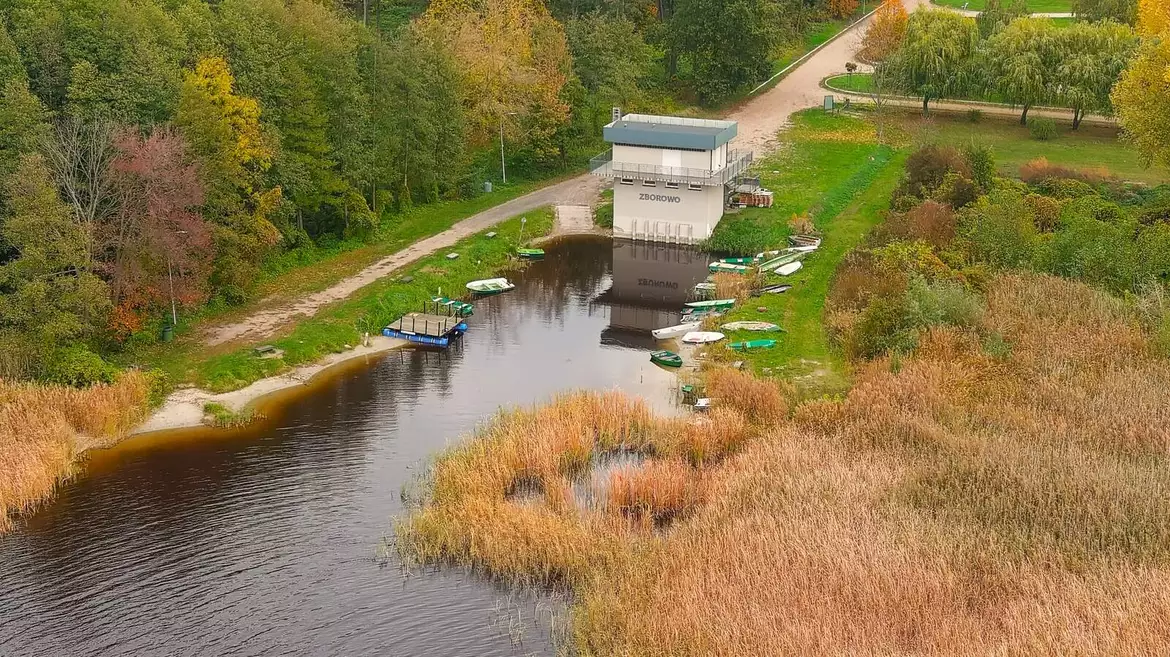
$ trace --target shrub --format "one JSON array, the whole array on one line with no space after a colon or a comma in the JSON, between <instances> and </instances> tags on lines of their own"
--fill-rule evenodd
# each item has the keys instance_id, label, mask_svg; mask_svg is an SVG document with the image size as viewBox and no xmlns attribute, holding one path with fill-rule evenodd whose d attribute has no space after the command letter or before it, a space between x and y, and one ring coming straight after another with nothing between
<instances>
[{"instance_id":1,"label":"shrub","mask_svg":"<svg viewBox=\"0 0 1170 657\"><path fill-rule=\"evenodd\" d=\"M891 272L881 269L870 251L854 251L848 255L838 268L834 276L827 303L831 307L838 310L862 310L873 298L900 295L906 290L908 283L907 277L899 272Z\"/></svg>"},{"instance_id":2,"label":"shrub","mask_svg":"<svg viewBox=\"0 0 1170 657\"><path fill-rule=\"evenodd\" d=\"M971 168L959 150L952 146L942 146L935 144L930 144L920 148L910 155L906 164L906 175L895 195L900 196L910 195L920 198L926 198L943 183L948 173L954 173L963 178L971 178L972 174Z\"/></svg>"},{"instance_id":3,"label":"shrub","mask_svg":"<svg viewBox=\"0 0 1170 657\"><path fill-rule=\"evenodd\" d=\"M917 344L917 333L914 329L906 295L891 297L881 297L874 299L862 313L853 327L851 333L846 339L846 351L853 358L873 358L888 352L910 353Z\"/></svg>"},{"instance_id":4,"label":"shrub","mask_svg":"<svg viewBox=\"0 0 1170 657\"><path fill-rule=\"evenodd\" d=\"M1038 230L1045 232L1051 232L1055 229L1059 221L1062 205L1060 200L1039 194L1028 194L1025 199L1034 214L1034 223Z\"/></svg>"},{"instance_id":5,"label":"shrub","mask_svg":"<svg viewBox=\"0 0 1170 657\"><path fill-rule=\"evenodd\" d=\"M978 123L982 120L983 116L983 112L978 109L969 109L966 114L968 121L972 123Z\"/></svg>"},{"instance_id":6,"label":"shrub","mask_svg":"<svg viewBox=\"0 0 1170 657\"><path fill-rule=\"evenodd\" d=\"M873 254L881 270L887 273L894 272L931 279L950 277L953 273L947 265L941 261L929 244L920 240L913 241L898 241L873 250Z\"/></svg>"},{"instance_id":7,"label":"shrub","mask_svg":"<svg viewBox=\"0 0 1170 657\"><path fill-rule=\"evenodd\" d=\"M959 228L972 258L999 267L1015 268L1028 266L1033 259L1037 243L1037 232L1033 210L1020 193L1012 190L997 190L981 198L961 214Z\"/></svg>"},{"instance_id":8,"label":"shrub","mask_svg":"<svg viewBox=\"0 0 1170 657\"><path fill-rule=\"evenodd\" d=\"M1093 185L1114 179L1113 175L1106 169L1100 167L1092 169L1075 169L1052 164L1044 156L1028 161L1019 168L1020 179L1029 184L1036 184L1049 179L1063 179L1078 180Z\"/></svg>"},{"instance_id":9,"label":"shrub","mask_svg":"<svg viewBox=\"0 0 1170 657\"><path fill-rule=\"evenodd\" d=\"M113 383L119 372L118 368L106 362L97 354L84 347L77 346L58 350L44 369L43 379L45 382L79 388L84 388L101 383L108 384Z\"/></svg>"},{"instance_id":10,"label":"shrub","mask_svg":"<svg viewBox=\"0 0 1170 657\"><path fill-rule=\"evenodd\" d=\"M961 284L953 281L943 280L929 282L921 278L914 278L907 293L907 308L910 325L917 329L921 329L936 325L951 326L964 329L974 329L979 325L984 309L980 299Z\"/></svg>"},{"instance_id":11,"label":"shrub","mask_svg":"<svg viewBox=\"0 0 1170 657\"><path fill-rule=\"evenodd\" d=\"M969 144L963 152L971 171L971 175L976 184L985 191L991 188L995 175L995 163L993 151L989 146L980 144Z\"/></svg>"},{"instance_id":12,"label":"shrub","mask_svg":"<svg viewBox=\"0 0 1170 657\"><path fill-rule=\"evenodd\" d=\"M970 178L963 176L956 172L952 171L945 175L940 185L930 194L931 198L947 204L954 208L961 208L973 202L979 196L979 191L974 181Z\"/></svg>"},{"instance_id":13,"label":"shrub","mask_svg":"<svg viewBox=\"0 0 1170 657\"><path fill-rule=\"evenodd\" d=\"M1058 130L1054 120L1046 117L1033 118L1029 123L1029 132L1034 139L1045 141L1054 139L1059 136Z\"/></svg>"},{"instance_id":14,"label":"shrub","mask_svg":"<svg viewBox=\"0 0 1170 657\"><path fill-rule=\"evenodd\" d=\"M957 222L954 211L947 205L933 200L927 200L904 213L892 213L875 232L877 239L885 241L921 239L936 247L945 246L954 238Z\"/></svg>"}]
</instances>

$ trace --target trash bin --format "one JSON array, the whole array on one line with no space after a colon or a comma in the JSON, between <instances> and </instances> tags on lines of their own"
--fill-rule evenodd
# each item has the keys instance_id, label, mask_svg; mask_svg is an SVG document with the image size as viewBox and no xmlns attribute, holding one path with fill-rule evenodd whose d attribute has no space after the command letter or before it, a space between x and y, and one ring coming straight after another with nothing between
<instances>
[{"instance_id":1,"label":"trash bin","mask_svg":"<svg viewBox=\"0 0 1170 657\"><path fill-rule=\"evenodd\" d=\"M491 193L493 190L493 186L491 181L485 181L483 186L485 194L486 193Z\"/></svg>"},{"instance_id":2,"label":"trash bin","mask_svg":"<svg viewBox=\"0 0 1170 657\"><path fill-rule=\"evenodd\" d=\"M161 338L162 342L169 342L173 341L174 333L174 327L171 325L167 325L162 328Z\"/></svg>"}]
</instances>

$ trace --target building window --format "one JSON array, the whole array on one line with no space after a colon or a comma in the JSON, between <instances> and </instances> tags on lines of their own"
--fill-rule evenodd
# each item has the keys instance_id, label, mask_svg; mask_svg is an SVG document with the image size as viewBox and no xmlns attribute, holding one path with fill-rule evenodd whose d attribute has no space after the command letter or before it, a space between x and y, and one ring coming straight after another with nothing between
<instances>
[{"instance_id":1,"label":"building window","mask_svg":"<svg viewBox=\"0 0 1170 657\"><path fill-rule=\"evenodd\" d=\"M625 178L621 178L620 180L620 184L623 185L631 185L635 184L633 179Z\"/></svg>"},{"instance_id":2,"label":"building window","mask_svg":"<svg viewBox=\"0 0 1170 657\"><path fill-rule=\"evenodd\" d=\"M646 187L656 187L656 181L650 180L642 180L642 185Z\"/></svg>"},{"instance_id":3,"label":"building window","mask_svg":"<svg viewBox=\"0 0 1170 657\"><path fill-rule=\"evenodd\" d=\"M692 191L702 191L703 187L701 184L689 183L687 188Z\"/></svg>"},{"instance_id":4,"label":"building window","mask_svg":"<svg viewBox=\"0 0 1170 657\"><path fill-rule=\"evenodd\" d=\"M679 189L679 183L675 182L666 182L664 186L668 189Z\"/></svg>"}]
</instances>

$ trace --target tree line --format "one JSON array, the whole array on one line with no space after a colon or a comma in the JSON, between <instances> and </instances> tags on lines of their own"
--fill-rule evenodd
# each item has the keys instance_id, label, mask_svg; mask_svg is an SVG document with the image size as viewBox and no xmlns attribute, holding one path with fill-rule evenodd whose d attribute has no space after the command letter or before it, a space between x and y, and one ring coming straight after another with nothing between
<instances>
[{"instance_id":1,"label":"tree line","mask_svg":"<svg viewBox=\"0 0 1170 657\"><path fill-rule=\"evenodd\" d=\"M500 134L509 142L510 170L536 175L565 166L577 150L597 144L611 106L673 112L693 103L716 104L762 81L785 46L798 42L816 21L853 12L856 0L430 0L0 0L0 377L76 380L60 363L107 377L110 370L98 356L133 340L150 340L183 309L210 303L241 303L252 293L266 263L283 253L346 240L366 240L416 204L474 195L496 171Z\"/></svg>"},{"instance_id":2,"label":"tree line","mask_svg":"<svg viewBox=\"0 0 1170 657\"><path fill-rule=\"evenodd\" d=\"M1004 9L994 1L975 20L951 11L920 9L908 17L895 0L884 3L865 38L864 51L876 62L875 81L877 87L921 96L923 111L928 112L930 101L942 98L986 98L1020 107L1020 124L1026 124L1029 110L1036 105L1058 105L1072 109L1072 126L1076 130L1086 113L1113 114L1111 90L1137 49L1139 40L1132 27L1108 17L1096 22L1079 21L1061 28L1048 19L1020 15L1020 5Z\"/></svg>"}]
</instances>

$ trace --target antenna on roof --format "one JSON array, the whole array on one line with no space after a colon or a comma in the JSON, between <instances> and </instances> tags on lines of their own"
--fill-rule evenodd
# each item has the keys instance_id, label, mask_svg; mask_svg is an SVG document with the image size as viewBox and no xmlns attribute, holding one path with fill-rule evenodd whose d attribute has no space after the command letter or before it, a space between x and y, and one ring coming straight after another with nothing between
<instances>
[{"instance_id":1,"label":"antenna on roof","mask_svg":"<svg viewBox=\"0 0 1170 657\"><path fill-rule=\"evenodd\" d=\"M622 112L620 107L616 106L612 108L612 121L616 122L622 119Z\"/></svg>"}]
</instances>

